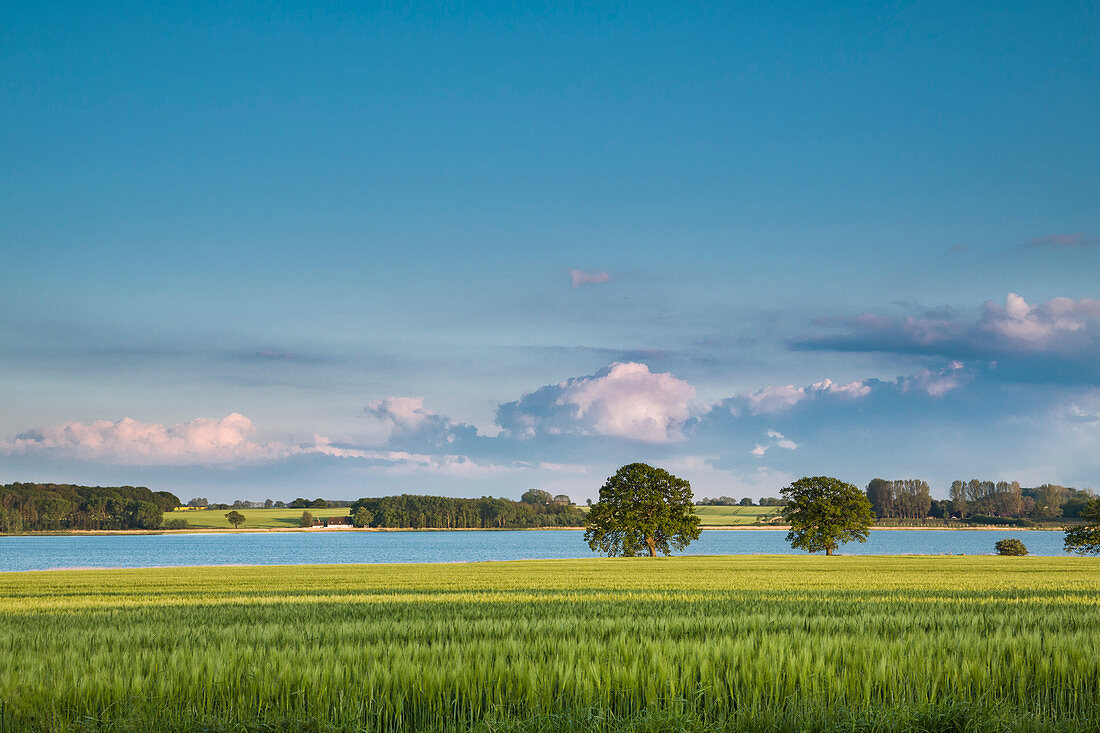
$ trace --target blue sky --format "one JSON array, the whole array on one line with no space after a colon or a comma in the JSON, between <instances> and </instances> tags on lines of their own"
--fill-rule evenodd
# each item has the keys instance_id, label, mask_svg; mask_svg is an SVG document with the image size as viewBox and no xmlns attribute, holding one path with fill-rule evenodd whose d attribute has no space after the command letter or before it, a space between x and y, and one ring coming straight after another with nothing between
<instances>
[{"instance_id":1,"label":"blue sky","mask_svg":"<svg viewBox=\"0 0 1100 733\"><path fill-rule=\"evenodd\" d=\"M0 479L143 484L213 499L425 493L516 496L531 486L588 498L620 463L657 462L691 480L698 495L770 496L798 475L828 473L862 484L874 476L925 478L941 496L952 478L1002 478L1100 488L1100 65L1100 10L1089 2L1017 4L681 4L372 6L146 5L105 9L82 4L7 4L0 30L0 272Z\"/></svg>"}]
</instances>

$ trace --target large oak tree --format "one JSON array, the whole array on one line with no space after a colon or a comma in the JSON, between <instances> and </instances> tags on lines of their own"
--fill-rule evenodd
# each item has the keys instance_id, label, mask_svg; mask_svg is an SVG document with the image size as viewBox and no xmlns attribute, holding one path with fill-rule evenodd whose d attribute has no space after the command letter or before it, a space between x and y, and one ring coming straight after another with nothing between
<instances>
[{"instance_id":1,"label":"large oak tree","mask_svg":"<svg viewBox=\"0 0 1100 733\"><path fill-rule=\"evenodd\" d=\"M825 551L827 555L833 555L839 544L852 541L865 542L868 538L869 529L875 518L870 501L862 491L855 486L831 477L803 477L781 491L788 503L782 510L783 517L791 526L787 539L794 548L814 552Z\"/></svg>"},{"instance_id":2,"label":"large oak tree","mask_svg":"<svg viewBox=\"0 0 1100 733\"><path fill-rule=\"evenodd\" d=\"M620 468L601 488L599 502L593 505L586 518L585 538L592 550L615 556L630 557L645 553L655 557L658 552L668 556L673 548L682 549L699 536L699 516L694 512L693 497L689 482L660 469L641 463L633 463Z\"/></svg>"}]
</instances>

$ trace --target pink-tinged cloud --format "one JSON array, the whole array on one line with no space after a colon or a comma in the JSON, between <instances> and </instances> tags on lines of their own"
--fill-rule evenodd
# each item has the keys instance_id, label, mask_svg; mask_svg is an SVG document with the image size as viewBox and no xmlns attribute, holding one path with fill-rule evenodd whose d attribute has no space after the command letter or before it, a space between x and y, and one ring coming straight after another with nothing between
<instances>
[{"instance_id":1,"label":"pink-tinged cloud","mask_svg":"<svg viewBox=\"0 0 1100 733\"><path fill-rule=\"evenodd\" d=\"M605 283L611 281L611 276L606 271L588 271L576 269L570 269L569 272L573 289L576 289L584 285Z\"/></svg>"},{"instance_id":2,"label":"pink-tinged cloud","mask_svg":"<svg viewBox=\"0 0 1100 733\"><path fill-rule=\"evenodd\" d=\"M1100 356L1100 300L1085 298L1078 300L1061 297L1032 305L1016 293L1008 293L1004 305L989 300L984 303L977 318L966 319L953 314L902 318L873 314L832 320L829 325L839 326L844 332L838 335L812 337L793 344L796 348L853 352L865 351L940 355L948 358L994 360L1007 357L1057 356L1092 363Z\"/></svg>"},{"instance_id":3,"label":"pink-tinged cloud","mask_svg":"<svg viewBox=\"0 0 1100 733\"><path fill-rule=\"evenodd\" d=\"M236 412L219 419L200 418L173 425L141 422L127 417L115 422L100 420L87 424L75 421L25 432L8 441L0 441L0 455L46 455L63 459L88 461L118 465L185 466L241 465L281 460L294 456L323 455L335 458L372 458L371 452L356 448L336 446L329 438L316 434L313 444L294 444L277 441L257 441L252 438L254 427L248 418Z\"/></svg>"},{"instance_id":4,"label":"pink-tinged cloud","mask_svg":"<svg viewBox=\"0 0 1100 733\"><path fill-rule=\"evenodd\" d=\"M683 438L682 428L693 415L694 386L668 373L652 373L646 364L627 362L613 364L589 376L574 378L523 395L520 400L502 405L498 410L497 421L512 437L526 439L541 435L599 435L656 443L670 442Z\"/></svg>"},{"instance_id":5,"label":"pink-tinged cloud","mask_svg":"<svg viewBox=\"0 0 1100 733\"><path fill-rule=\"evenodd\" d=\"M237 412L220 419L197 419L173 425L141 422L128 417L115 422L100 420L91 423L69 422L20 434L10 441L0 442L0 451L10 454L48 453L75 459L107 462L125 465L193 465L243 463L279 459L300 451L298 447L276 442L259 443L252 440L253 426L248 418Z\"/></svg>"}]
</instances>

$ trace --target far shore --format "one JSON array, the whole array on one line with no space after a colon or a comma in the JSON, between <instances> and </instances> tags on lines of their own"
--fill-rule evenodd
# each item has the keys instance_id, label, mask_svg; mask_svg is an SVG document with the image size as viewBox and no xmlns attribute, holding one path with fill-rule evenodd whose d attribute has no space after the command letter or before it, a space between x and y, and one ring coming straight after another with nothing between
<instances>
[{"instance_id":1,"label":"far shore","mask_svg":"<svg viewBox=\"0 0 1100 733\"><path fill-rule=\"evenodd\" d=\"M75 530L17 533L0 533L1 537L82 536L194 534L251 534L297 532L309 533L324 532L460 532L483 531L499 532L508 531L582 531L586 527L480 528L362 528L341 525L330 527L321 527L223 528L190 528L175 530ZM971 526L911 526L872 527L870 531L929 531L933 530L964 531L1017 532L1063 531L1061 526L1037 527L1021 527L998 525L975 525ZM701 525L699 529L709 531L789 531L790 525Z\"/></svg>"}]
</instances>

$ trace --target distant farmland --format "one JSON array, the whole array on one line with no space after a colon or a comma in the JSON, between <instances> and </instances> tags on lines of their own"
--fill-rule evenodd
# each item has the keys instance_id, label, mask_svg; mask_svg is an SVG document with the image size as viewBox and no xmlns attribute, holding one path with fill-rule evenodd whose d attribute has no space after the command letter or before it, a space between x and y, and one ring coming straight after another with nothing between
<instances>
[{"instance_id":1,"label":"distant farmland","mask_svg":"<svg viewBox=\"0 0 1100 733\"><path fill-rule=\"evenodd\" d=\"M345 517L349 514L347 508L313 509L295 509L274 508L270 509L236 509L246 518L240 529L296 528L300 526L300 519L303 511L308 511L318 520L334 517ZM780 507L698 506L694 508L701 518L703 526L745 526L767 521L778 514ZM233 529L225 516L230 510L207 510L167 512L164 520L185 519L192 529Z\"/></svg>"},{"instance_id":2,"label":"distant farmland","mask_svg":"<svg viewBox=\"0 0 1100 733\"><path fill-rule=\"evenodd\" d=\"M695 511L701 518L702 526L730 526L751 525L760 522L766 522L770 519L778 516L781 507L770 506L766 507L754 506L696 506Z\"/></svg>"},{"instance_id":3,"label":"distant farmland","mask_svg":"<svg viewBox=\"0 0 1100 733\"><path fill-rule=\"evenodd\" d=\"M251 509L178 511L165 513L164 520L185 519L192 528L205 529L211 528L232 529L225 515L231 511L237 511L246 518L240 529L275 528L292 528L299 527L303 511L309 511L315 519L321 520L331 517L345 517L349 514L347 508L315 509L295 509L274 508L270 509Z\"/></svg>"}]
</instances>

